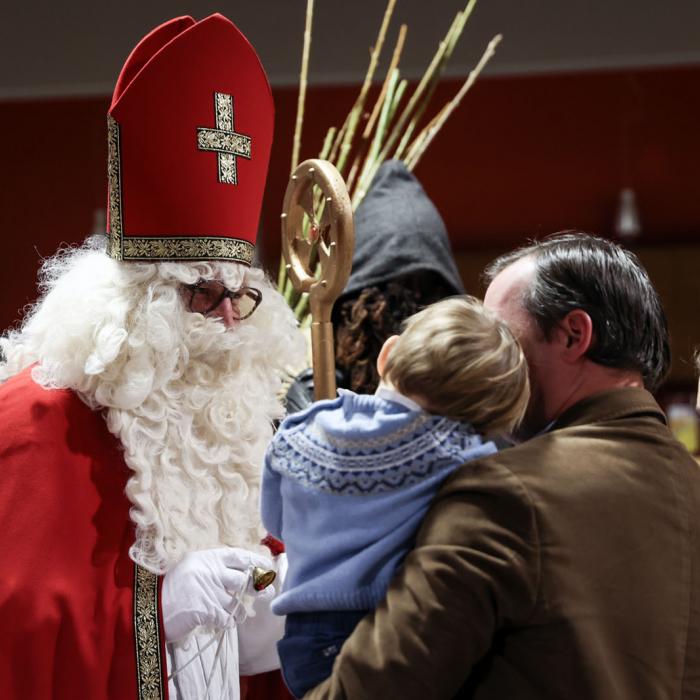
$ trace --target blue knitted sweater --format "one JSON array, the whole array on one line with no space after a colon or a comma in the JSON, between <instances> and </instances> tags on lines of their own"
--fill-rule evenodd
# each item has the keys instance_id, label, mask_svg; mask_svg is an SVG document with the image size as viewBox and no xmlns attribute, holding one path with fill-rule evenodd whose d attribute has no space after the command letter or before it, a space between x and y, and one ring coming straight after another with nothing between
<instances>
[{"instance_id":1,"label":"blue knitted sweater","mask_svg":"<svg viewBox=\"0 0 700 700\"><path fill-rule=\"evenodd\" d=\"M424 412L412 400L382 386L375 395L360 395L340 389L338 399L316 402L307 409L284 420L267 451L262 484L262 520L267 530L285 544L289 566L283 592L271 603L273 612L282 615L294 612L364 609L373 608L383 597L394 572L412 546L416 531L440 485L461 463L496 452L493 442L485 442L470 426Z\"/></svg>"}]
</instances>

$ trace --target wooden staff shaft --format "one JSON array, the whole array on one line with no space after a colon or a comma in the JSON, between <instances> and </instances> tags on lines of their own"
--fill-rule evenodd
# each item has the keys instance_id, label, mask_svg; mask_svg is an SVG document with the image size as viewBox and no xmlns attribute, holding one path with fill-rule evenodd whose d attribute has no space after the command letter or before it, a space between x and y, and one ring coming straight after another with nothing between
<instances>
[{"instance_id":1,"label":"wooden staff shaft","mask_svg":"<svg viewBox=\"0 0 700 700\"><path fill-rule=\"evenodd\" d=\"M318 322L314 321L311 325L312 351L312 357L314 376L314 400L335 398L336 394L335 361L333 327L330 321L324 321Z\"/></svg>"}]
</instances>

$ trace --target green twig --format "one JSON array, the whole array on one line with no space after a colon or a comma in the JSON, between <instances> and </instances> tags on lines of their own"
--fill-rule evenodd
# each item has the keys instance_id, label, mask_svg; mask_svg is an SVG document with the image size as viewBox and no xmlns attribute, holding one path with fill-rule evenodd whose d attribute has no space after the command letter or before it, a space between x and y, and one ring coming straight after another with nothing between
<instances>
[{"instance_id":1,"label":"green twig","mask_svg":"<svg viewBox=\"0 0 700 700\"><path fill-rule=\"evenodd\" d=\"M293 148L291 170L293 173L299 162L299 156L301 144L301 135L303 123L305 99L307 86L308 69L311 40L311 32L314 0L307 0L306 22L305 24L300 84L297 107L297 111L293 144Z\"/></svg>"},{"instance_id":2,"label":"green twig","mask_svg":"<svg viewBox=\"0 0 700 700\"><path fill-rule=\"evenodd\" d=\"M449 117L459 105L483 69L494 54L497 46L502 39L502 35L498 34L489 43L481 58L453 99L442 110L439 118L417 146L411 149L412 153L406 164L409 169L414 169L423 154Z\"/></svg>"}]
</instances>

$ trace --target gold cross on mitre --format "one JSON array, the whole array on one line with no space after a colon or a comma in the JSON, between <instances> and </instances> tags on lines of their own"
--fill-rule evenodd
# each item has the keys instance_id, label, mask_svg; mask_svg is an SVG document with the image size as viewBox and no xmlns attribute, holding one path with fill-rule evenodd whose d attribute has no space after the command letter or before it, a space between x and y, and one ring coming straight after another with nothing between
<instances>
[{"instance_id":1,"label":"gold cross on mitre","mask_svg":"<svg viewBox=\"0 0 700 700\"><path fill-rule=\"evenodd\" d=\"M236 156L251 159L251 137L234 132L234 120L233 99L232 95L215 92L214 97L215 118L216 128L197 127L197 141L199 150L216 152L218 164L218 180L223 183L237 185L237 165Z\"/></svg>"}]
</instances>

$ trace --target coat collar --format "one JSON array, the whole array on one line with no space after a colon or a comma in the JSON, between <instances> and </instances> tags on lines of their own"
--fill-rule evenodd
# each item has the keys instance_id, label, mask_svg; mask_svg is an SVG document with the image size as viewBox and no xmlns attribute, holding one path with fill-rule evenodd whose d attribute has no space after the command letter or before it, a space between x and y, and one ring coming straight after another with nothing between
<instances>
[{"instance_id":1,"label":"coat collar","mask_svg":"<svg viewBox=\"0 0 700 700\"><path fill-rule=\"evenodd\" d=\"M587 397L565 410L553 423L550 430L554 430L575 425L588 424L640 415L649 415L655 417L663 424L667 423L665 415L653 397L647 390L640 388L619 388L594 394Z\"/></svg>"}]
</instances>

